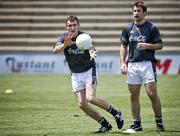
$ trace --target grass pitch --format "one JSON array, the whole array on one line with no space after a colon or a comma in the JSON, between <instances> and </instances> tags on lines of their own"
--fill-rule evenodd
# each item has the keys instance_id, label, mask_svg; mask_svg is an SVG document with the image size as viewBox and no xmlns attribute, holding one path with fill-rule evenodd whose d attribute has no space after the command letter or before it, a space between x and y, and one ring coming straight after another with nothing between
<instances>
[{"instance_id":1,"label":"grass pitch","mask_svg":"<svg viewBox=\"0 0 180 136\"><path fill-rule=\"evenodd\" d=\"M87 116L77 107L75 98L71 90L70 75L50 75L0 75L0 136L90 136L103 135L101 134L92 134L99 127L98 123ZM158 90L162 105L162 109L166 131L166 132L158 134L156 131L154 117L150 102L146 94L143 85L141 92L141 110L143 131L130 135L147 136L180 136L180 75L170 76L158 76ZM97 91L97 96L102 98L122 111L125 120L125 124L122 130L117 129L115 122L110 114L98 108L95 108L106 117L113 126L113 130L105 135L114 136L127 135L122 133L126 129L127 129L132 122L132 120L129 103L129 95L126 82L126 76L120 75L111 75L107 76L103 75L99 75L99 79ZM6 94L4 93L6 89L13 89L13 94Z\"/></svg>"}]
</instances>

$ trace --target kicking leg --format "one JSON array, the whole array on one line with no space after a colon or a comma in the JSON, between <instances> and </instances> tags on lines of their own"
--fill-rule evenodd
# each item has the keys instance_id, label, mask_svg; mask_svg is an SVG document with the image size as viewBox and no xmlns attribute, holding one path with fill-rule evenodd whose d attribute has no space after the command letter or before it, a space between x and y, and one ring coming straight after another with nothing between
<instances>
[{"instance_id":1,"label":"kicking leg","mask_svg":"<svg viewBox=\"0 0 180 136\"><path fill-rule=\"evenodd\" d=\"M77 92L75 92L76 99L77 97L78 106L89 116L97 121L101 124L101 128L96 132L98 133L104 133L110 131L112 128L111 124L103 117L90 105L89 104L87 100L86 99L86 92L85 90L81 90Z\"/></svg>"},{"instance_id":2,"label":"kicking leg","mask_svg":"<svg viewBox=\"0 0 180 136\"><path fill-rule=\"evenodd\" d=\"M86 87L87 100L92 104L93 104L107 111L111 114L113 115L113 116L116 121L118 128L121 129L123 127L124 123L124 122L121 112L114 108L104 100L97 97L96 96L96 86L91 84L87 84Z\"/></svg>"}]
</instances>

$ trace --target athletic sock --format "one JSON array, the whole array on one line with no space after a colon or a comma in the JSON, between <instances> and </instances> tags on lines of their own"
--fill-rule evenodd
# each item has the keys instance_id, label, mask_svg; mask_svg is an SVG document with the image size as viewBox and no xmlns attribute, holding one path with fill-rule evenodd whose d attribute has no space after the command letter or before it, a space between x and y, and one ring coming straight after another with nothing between
<instances>
[{"instance_id":1,"label":"athletic sock","mask_svg":"<svg viewBox=\"0 0 180 136\"><path fill-rule=\"evenodd\" d=\"M102 116L98 122L103 126L106 126L110 123L103 117Z\"/></svg>"},{"instance_id":2,"label":"athletic sock","mask_svg":"<svg viewBox=\"0 0 180 136\"><path fill-rule=\"evenodd\" d=\"M162 125L163 121L162 120L162 116L155 116L155 120L157 125Z\"/></svg>"},{"instance_id":3,"label":"athletic sock","mask_svg":"<svg viewBox=\"0 0 180 136\"><path fill-rule=\"evenodd\" d=\"M141 126L141 117L136 117L138 118L134 118L134 124Z\"/></svg>"},{"instance_id":4,"label":"athletic sock","mask_svg":"<svg viewBox=\"0 0 180 136\"><path fill-rule=\"evenodd\" d=\"M107 111L114 116L116 116L118 113L118 111L110 105L110 107Z\"/></svg>"}]
</instances>

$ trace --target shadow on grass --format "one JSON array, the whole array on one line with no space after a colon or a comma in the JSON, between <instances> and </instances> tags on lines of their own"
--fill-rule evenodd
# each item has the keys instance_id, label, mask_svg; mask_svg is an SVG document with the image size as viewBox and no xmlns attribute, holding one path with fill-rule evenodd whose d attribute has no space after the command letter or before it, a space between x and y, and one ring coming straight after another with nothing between
<instances>
[{"instance_id":1,"label":"shadow on grass","mask_svg":"<svg viewBox=\"0 0 180 136\"><path fill-rule=\"evenodd\" d=\"M113 132L111 131L106 133L104 134L108 135L113 135L111 134L116 135L120 135L118 134L125 135L130 135L130 134L119 131ZM90 134L95 135L103 134L105 133L97 133L93 132Z\"/></svg>"},{"instance_id":2,"label":"shadow on grass","mask_svg":"<svg viewBox=\"0 0 180 136\"><path fill-rule=\"evenodd\" d=\"M169 132L174 133L172 132L180 133L180 129L179 131L177 130L167 130L164 132Z\"/></svg>"},{"instance_id":3,"label":"shadow on grass","mask_svg":"<svg viewBox=\"0 0 180 136\"><path fill-rule=\"evenodd\" d=\"M162 133L180 133L180 130L168 130L166 128L164 132L159 132ZM148 132L152 132L152 130L145 130ZM153 131L156 132L158 131Z\"/></svg>"},{"instance_id":4,"label":"shadow on grass","mask_svg":"<svg viewBox=\"0 0 180 136\"><path fill-rule=\"evenodd\" d=\"M109 135L113 135L111 134L116 135L120 135L118 134L123 135L125 136L126 135L132 135L129 133L125 133L121 131L113 131L115 132L111 131L104 134ZM161 134L165 133L163 134L167 133L165 134L170 133L177 133L175 134L180 133L180 130L165 130L164 132L160 132L160 134ZM93 132L91 134L93 135L97 135L101 133L97 133ZM152 132L152 130L146 130L146 132ZM158 135L158 132L156 131L154 131L155 134L157 132ZM136 133L135 135L139 133L140 132ZM102 132L101 134L103 134ZM143 132L143 131L142 130L142 132Z\"/></svg>"}]
</instances>

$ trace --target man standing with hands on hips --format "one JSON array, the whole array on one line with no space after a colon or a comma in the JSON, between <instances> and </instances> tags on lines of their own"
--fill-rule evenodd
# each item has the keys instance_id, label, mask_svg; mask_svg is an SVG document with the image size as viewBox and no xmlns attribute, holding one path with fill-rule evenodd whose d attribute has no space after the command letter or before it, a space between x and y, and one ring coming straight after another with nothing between
<instances>
[{"instance_id":1,"label":"man standing with hands on hips","mask_svg":"<svg viewBox=\"0 0 180 136\"><path fill-rule=\"evenodd\" d=\"M127 74L127 79L128 87L130 95L131 106L131 110L134 122L129 128L138 131L142 131L140 111L140 103L139 98L141 85L144 84L147 93L151 101L152 107L154 112L157 131L160 132L165 131L162 120L161 103L157 91L157 81L156 77L157 77L155 66L156 64L155 51L163 48L162 42L158 28L150 22L145 20L145 16L147 11L146 5L140 1L136 1L132 6L133 17L134 21L123 29L121 37L120 62L121 60L121 70L123 74ZM126 66L126 62L127 49L129 46L128 63Z\"/></svg>"}]
</instances>

